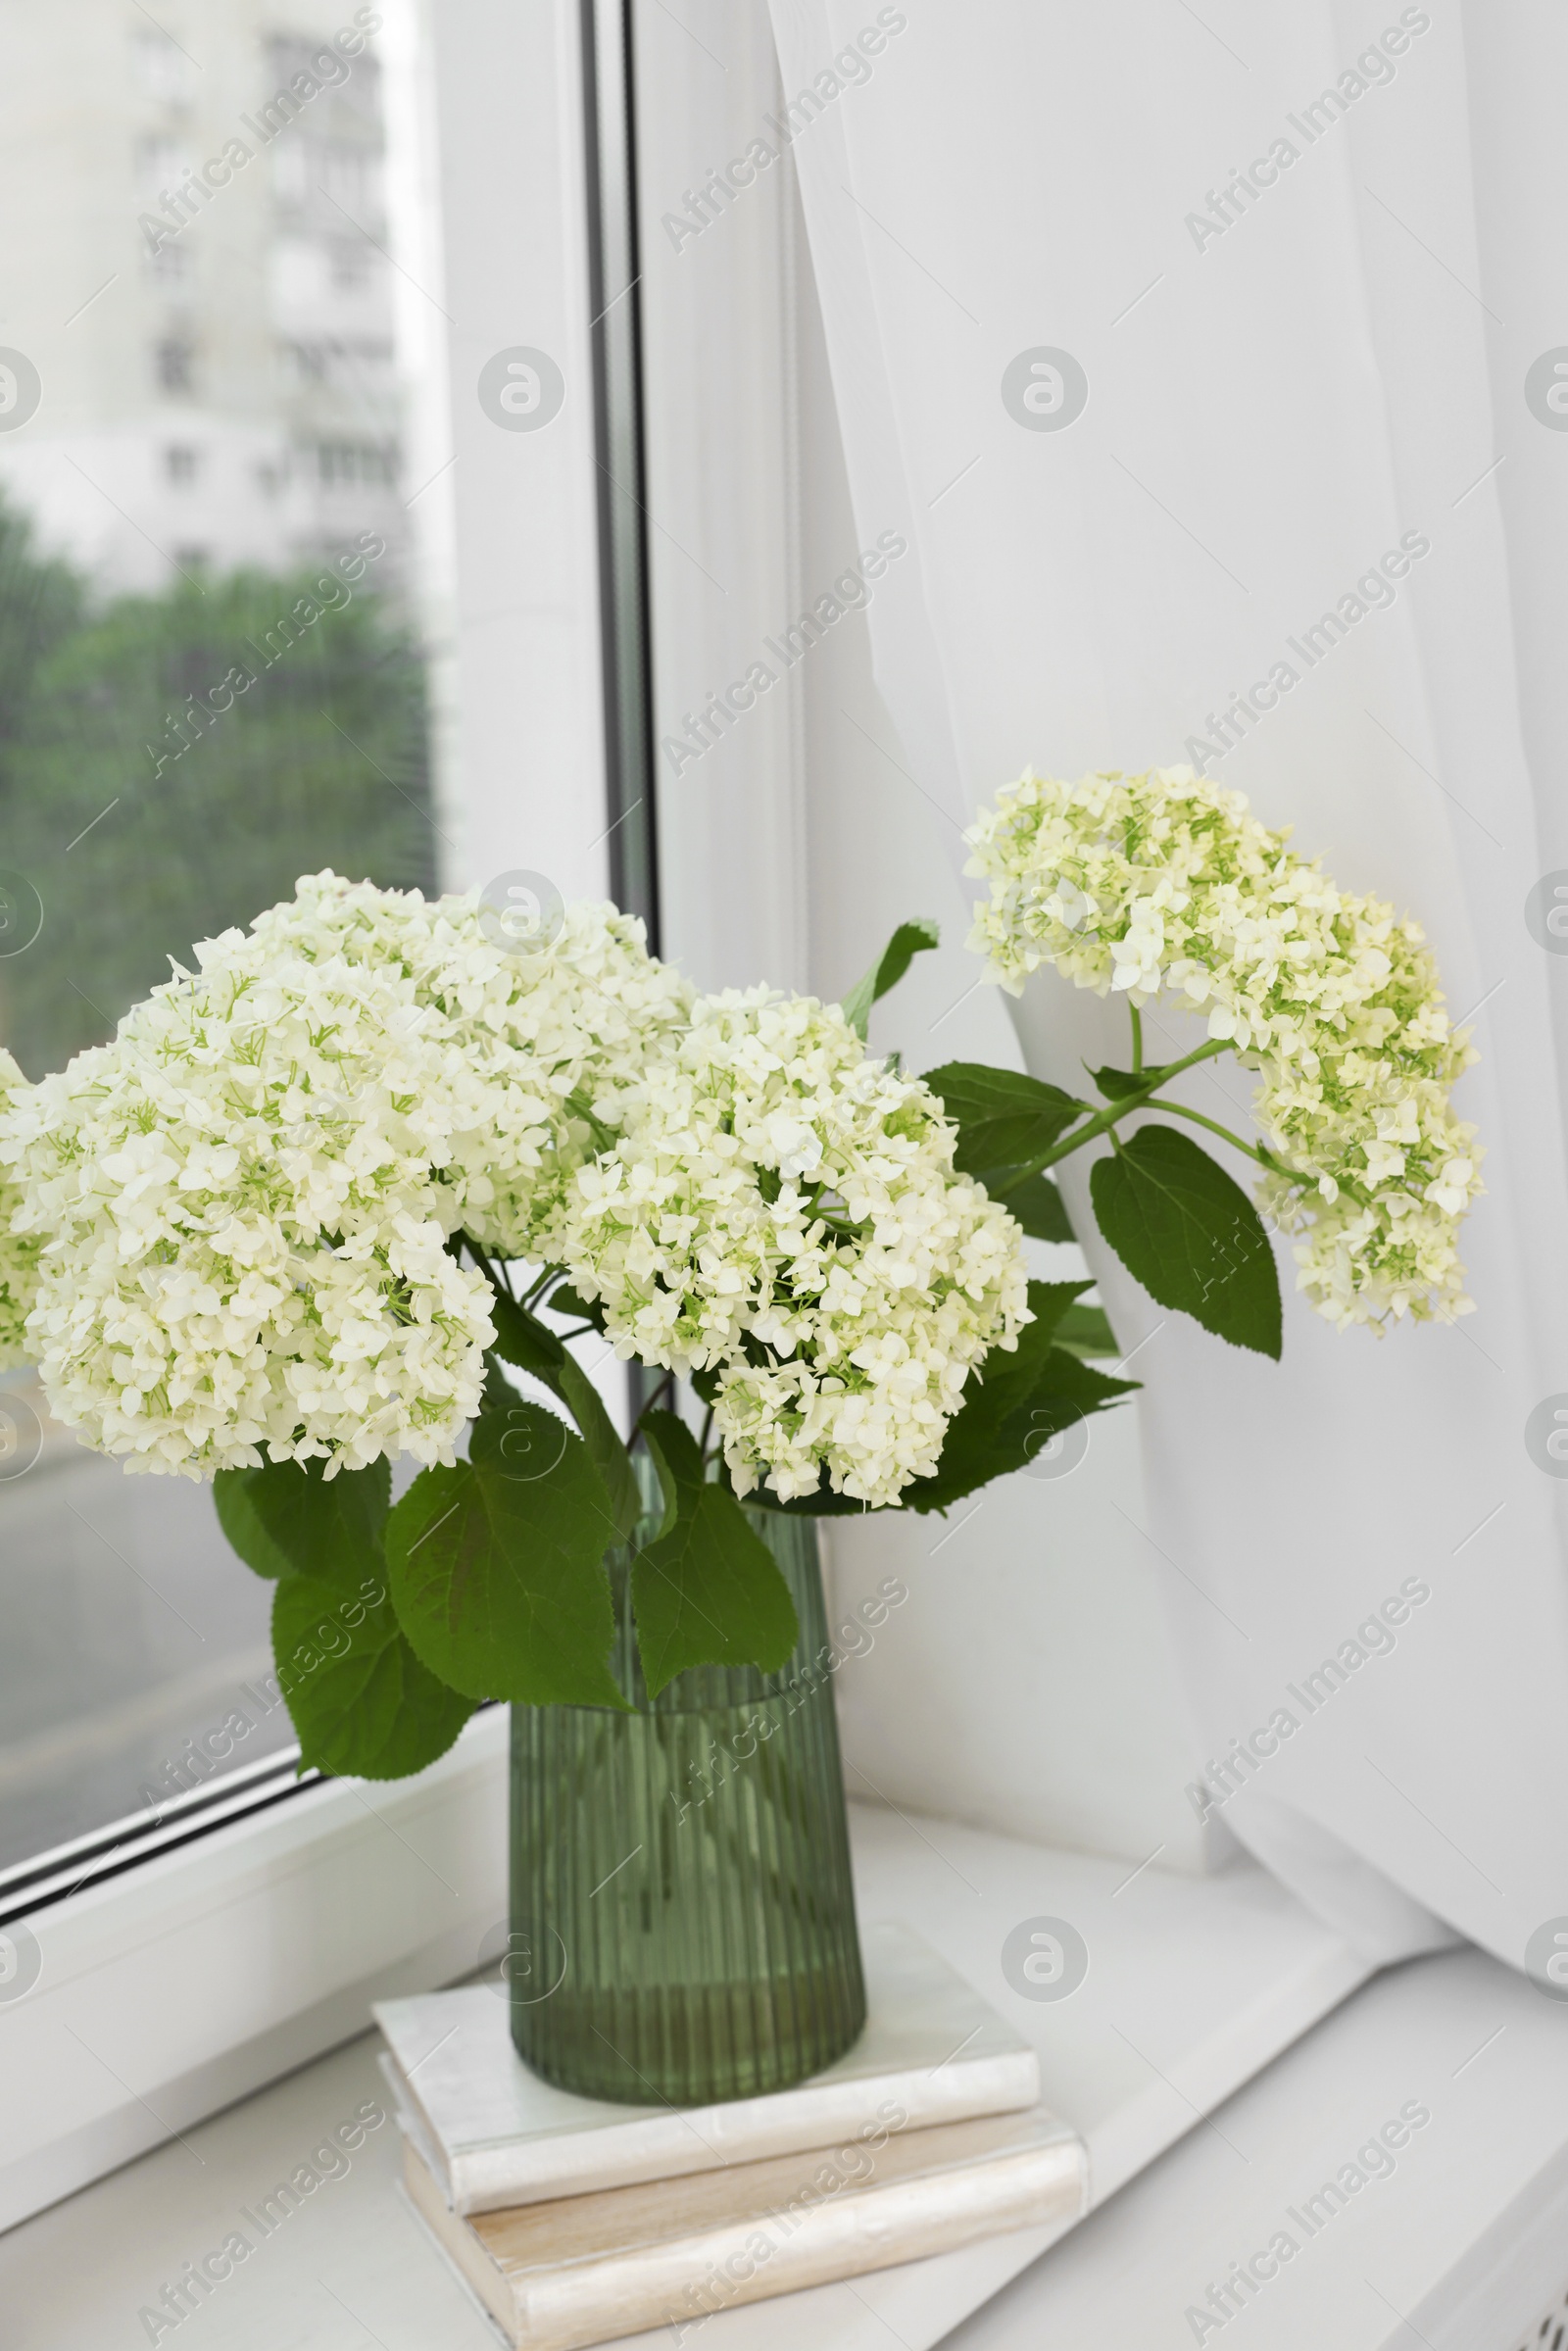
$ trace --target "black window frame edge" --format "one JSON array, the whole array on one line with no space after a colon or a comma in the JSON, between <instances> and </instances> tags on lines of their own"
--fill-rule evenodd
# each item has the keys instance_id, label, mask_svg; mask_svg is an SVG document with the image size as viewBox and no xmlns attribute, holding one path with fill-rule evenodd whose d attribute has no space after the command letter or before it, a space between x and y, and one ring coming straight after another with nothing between
<instances>
[{"instance_id":1,"label":"black window frame edge","mask_svg":"<svg viewBox=\"0 0 1568 2351\"><path fill-rule=\"evenodd\" d=\"M611 894L620 910L643 918L650 952L661 952L650 556L647 505L646 438L633 0L580 0L586 197L607 812Z\"/></svg>"},{"instance_id":2,"label":"black window frame edge","mask_svg":"<svg viewBox=\"0 0 1568 2351\"><path fill-rule=\"evenodd\" d=\"M0 1928L32 1916L129 1870L143 1860L186 1845L241 1819L258 1814L324 1780L314 1768L299 1772L300 1746L293 1744L213 1779L155 1807L145 1808L0 1872Z\"/></svg>"}]
</instances>

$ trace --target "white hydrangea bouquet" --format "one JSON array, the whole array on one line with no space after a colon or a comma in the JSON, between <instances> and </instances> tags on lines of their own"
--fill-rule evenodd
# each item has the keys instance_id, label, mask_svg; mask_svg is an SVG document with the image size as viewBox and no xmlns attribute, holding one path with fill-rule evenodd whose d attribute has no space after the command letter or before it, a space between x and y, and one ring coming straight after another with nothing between
<instances>
[{"instance_id":1,"label":"white hydrangea bouquet","mask_svg":"<svg viewBox=\"0 0 1568 2351\"><path fill-rule=\"evenodd\" d=\"M1282 1315L1271 1249L1254 1204L1182 1131L1125 1120L1152 1107L1215 1125L1165 1095L1180 1070L1226 1051L1261 1073L1256 1147L1264 1210L1304 1237L1299 1284L1341 1325L1463 1311L1453 1230L1477 1186L1471 1130L1452 1118L1447 1090L1471 1054L1448 1025L1420 931L1372 900L1348 898L1216 788L1183 770L1012 786L969 836L990 890L972 940L1011 990L1042 962L1131 1005L1131 1067L1095 1073L1099 1106L1017 1073L959 1063L914 1078L866 1052L867 1013L936 931L907 923L842 1006L761 989L699 998L614 908L583 905L519 942L474 898L426 901L318 874L251 927L206 944L98 1047L33 1087L0 1054L0 1360L35 1360L55 1416L129 1469L215 1481L220 1519L240 1557L277 1583L273 1641L306 1764L390 1778L433 1761L483 1699L619 1706L606 1552L630 1543L636 1634L649 1691L699 1663L784 1665L798 1638L790 1592L747 1511L944 1510L1130 1390L1087 1359L1114 1347L1082 1284L1028 1281L1023 1237L1071 1238L1050 1165L1103 1137L1091 1193L1103 1237L1153 1296L1228 1341L1278 1355ZM625 1444L572 1347L591 1331L662 1377ZM1207 1042L1164 1068L1145 1067L1139 1010L1162 991L1209 1011ZM393 1507L389 1464L403 1455L424 1466Z\"/></svg>"}]
</instances>

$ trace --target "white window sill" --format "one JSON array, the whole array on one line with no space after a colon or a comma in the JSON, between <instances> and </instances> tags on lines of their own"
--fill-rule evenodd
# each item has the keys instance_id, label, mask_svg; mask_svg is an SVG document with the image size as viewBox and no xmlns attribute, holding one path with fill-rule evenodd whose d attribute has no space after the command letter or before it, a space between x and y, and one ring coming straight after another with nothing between
<instances>
[{"instance_id":1,"label":"white window sill","mask_svg":"<svg viewBox=\"0 0 1568 2351\"><path fill-rule=\"evenodd\" d=\"M1260 1873L1248 1869L1201 1881L1027 1845L960 1827L857 1806L855 1830L861 1913L908 1919L1039 2045L1048 2099L1086 2140L1096 2205L1159 2157L1362 1983L1366 1967ZM374 2035L366 2035L195 2129L164 2107L183 2136L17 2229L0 2243L0 2303L8 2313L8 2351L101 2351L106 2341L149 2339L136 2314L225 2236L363 2101L381 2099ZM494 2338L394 2190L399 2153L389 2122L200 2307L200 2339L218 2351L358 2351L376 2339L389 2351L493 2351ZM995 2294L1052 2241L1039 2231L713 2319L704 2329L704 2351L886 2350L890 2330L911 2351L924 2351ZM472 1867L474 1920L492 1896L484 1834L468 1822L466 1860L441 1834L459 1815L435 1789L432 1803L366 1845L344 1823L343 1850L303 1861L293 1933L320 1941L355 1904L381 1903L393 1941L408 1935L403 1892L388 1906L377 1878L378 1859L413 1837L460 1890L454 1897L426 1886L427 1943L433 1947ZM1028 2002L1007 1989L999 1962L1004 1937L1024 1918L1063 1917L1078 1927L1092 1953L1087 1981L1061 2003ZM147 1946L172 1985L207 2002L200 1946L175 1933ZM334 1996L345 2030L365 2000L363 1957ZM153 2078L125 2062L123 2107ZM1548 2027L1568 2020L1521 1986ZM1176 2306L1167 2339L1191 2339ZM1209 2131L1196 2131L1188 2147L1219 2146ZM1015 2291L1053 2275L1055 2256ZM349 1788L318 1791L352 1805Z\"/></svg>"},{"instance_id":2,"label":"white window sill","mask_svg":"<svg viewBox=\"0 0 1568 2351\"><path fill-rule=\"evenodd\" d=\"M1568 2007L1545 1999L1523 1978L1481 1952L1464 1948L1384 1972L1233 2097L1208 2127L1196 2129L952 2335L948 2351L1173 2351L1198 2341L1220 2351L1551 2351L1568 2338ZM1190 2318L1237 2264L1254 2260L1283 2229L1295 2247L1215 2327ZM1374 2152L1341 2206L1320 2194L1407 2103L1430 2113L1385 2170Z\"/></svg>"},{"instance_id":3,"label":"white window sill","mask_svg":"<svg viewBox=\"0 0 1568 2351\"><path fill-rule=\"evenodd\" d=\"M26 1995L0 2003L0 2229L38 2210L362 2031L370 1999L431 1987L476 1969L482 1937L506 1916L506 1709L492 1708L472 1720L452 1751L416 1780L388 1786L338 1780L319 1784L41 1909L31 1918L42 1968Z\"/></svg>"}]
</instances>

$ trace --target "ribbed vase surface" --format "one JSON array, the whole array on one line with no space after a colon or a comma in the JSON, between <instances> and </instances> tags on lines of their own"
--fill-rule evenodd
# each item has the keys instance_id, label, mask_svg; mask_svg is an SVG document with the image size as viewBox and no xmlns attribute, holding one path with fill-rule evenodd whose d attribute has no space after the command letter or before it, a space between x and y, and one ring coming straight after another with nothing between
<instances>
[{"instance_id":1,"label":"ribbed vase surface","mask_svg":"<svg viewBox=\"0 0 1568 2351\"><path fill-rule=\"evenodd\" d=\"M866 2016L815 1522L760 1511L747 1514L788 1580L802 1625L796 1653L780 1673L705 1666L680 1675L651 1701L640 1672L631 1617L629 1551L609 1557L617 1623L612 1667L635 1711L561 1706L512 1708L512 2035L525 2062L543 2078L581 2094L628 2103L684 2105L738 2098L783 2087L825 2067L857 2038Z\"/></svg>"}]
</instances>

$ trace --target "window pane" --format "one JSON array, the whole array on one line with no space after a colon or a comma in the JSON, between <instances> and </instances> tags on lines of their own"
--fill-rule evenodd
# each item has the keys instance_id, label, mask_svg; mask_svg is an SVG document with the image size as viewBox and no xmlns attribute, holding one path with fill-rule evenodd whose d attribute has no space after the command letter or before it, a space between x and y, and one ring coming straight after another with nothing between
<instances>
[{"instance_id":1,"label":"window pane","mask_svg":"<svg viewBox=\"0 0 1568 2351\"><path fill-rule=\"evenodd\" d=\"M324 868L425 891L461 877L440 873L428 710L427 612L444 491L410 479L404 452L426 444L440 323L407 232L434 176L414 146L421 109L396 96L415 39L400 10L294 5L285 19L244 0L184 0L154 23L137 8L0 9L0 180L9 219L33 224L0 258L0 1036L33 1079L112 1035L119 1017L205 938L292 894L297 876ZM0 1866L89 1830L292 1739L270 1676L270 1589L238 1566L217 1527L210 1489L168 1477L127 1477L56 1426L25 1371L0 1381Z\"/></svg>"}]
</instances>

